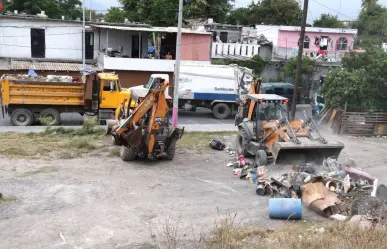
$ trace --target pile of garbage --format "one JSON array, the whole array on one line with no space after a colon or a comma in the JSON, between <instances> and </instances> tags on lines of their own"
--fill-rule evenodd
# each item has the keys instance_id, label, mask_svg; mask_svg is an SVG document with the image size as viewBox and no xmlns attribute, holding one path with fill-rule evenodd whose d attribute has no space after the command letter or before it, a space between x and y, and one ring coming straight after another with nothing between
<instances>
[{"instance_id":1,"label":"pile of garbage","mask_svg":"<svg viewBox=\"0 0 387 249\"><path fill-rule=\"evenodd\" d=\"M281 199L281 202L271 202L278 210L278 206L285 207L278 212L283 212L275 215L279 218L290 218L283 214L292 213L300 213L294 217L301 219L301 211L302 206L306 207L323 216L342 221L351 219L368 226L377 225L387 225L387 205L385 205L387 198L387 187L379 183L376 177L358 168L355 162L351 161L344 164L338 162L336 158L331 157L324 160L323 165L314 165L310 163L299 165L292 165L291 170L283 174L279 177L271 177L268 167L255 165L255 163L245 158L242 154L238 154L229 148L219 140L213 139L210 143L210 147L217 150L223 150L236 160L225 165L233 168L234 176L243 179L248 180L256 186L256 194L262 196L269 196L276 199ZM295 208L290 213L285 208ZM294 202L296 198L298 201Z\"/></svg>"},{"instance_id":2,"label":"pile of garbage","mask_svg":"<svg viewBox=\"0 0 387 249\"><path fill-rule=\"evenodd\" d=\"M73 82L75 81L73 77L72 76L54 75L41 76L35 75L34 76L28 75L19 74L15 75L6 75L2 78L5 79L19 81L28 81L47 82Z\"/></svg>"}]
</instances>

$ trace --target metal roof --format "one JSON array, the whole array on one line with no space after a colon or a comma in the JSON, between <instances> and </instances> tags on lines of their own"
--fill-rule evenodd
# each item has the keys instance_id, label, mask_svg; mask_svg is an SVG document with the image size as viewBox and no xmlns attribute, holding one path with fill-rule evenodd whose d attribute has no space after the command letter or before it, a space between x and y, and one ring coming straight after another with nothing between
<instances>
[{"instance_id":1,"label":"metal roof","mask_svg":"<svg viewBox=\"0 0 387 249\"><path fill-rule=\"evenodd\" d=\"M97 25L91 24L90 26L103 29L125 30L130 31L135 31L154 32L158 32L173 33L177 33L178 30L177 27L138 27L122 26L102 25ZM196 34L211 35L211 33L204 31L198 31L185 28L182 28L182 33L192 34Z\"/></svg>"},{"instance_id":2,"label":"metal roof","mask_svg":"<svg viewBox=\"0 0 387 249\"><path fill-rule=\"evenodd\" d=\"M78 72L82 71L83 67L83 65L79 63L72 63L50 62L44 62L30 61L12 60L10 64L10 70L27 70L32 69L36 70L53 71L78 71ZM102 69L97 66L91 65L86 65L96 71L101 71Z\"/></svg>"},{"instance_id":3,"label":"metal roof","mask_svg":"<svg viewBox=\"0 0 387 249\"><path fill-rule=\"evenodd\" d=\"M274 94L248 94L247 97L255 101L262 100L276 100L280 101L283 100L287 100L287 98Z\"/></svg>"}]
</instances>

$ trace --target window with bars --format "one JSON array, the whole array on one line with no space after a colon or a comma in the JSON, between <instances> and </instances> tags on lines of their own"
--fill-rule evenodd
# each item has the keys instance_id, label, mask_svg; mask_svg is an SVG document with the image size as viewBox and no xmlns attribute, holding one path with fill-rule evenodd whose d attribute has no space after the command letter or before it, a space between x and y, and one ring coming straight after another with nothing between
<instances>
[{"instance_id":1,"label":"window with bars","mask_svg":"<svg viewBox=\"0 0 387 249\"><path fill-rule=\"evenodd\" d=\"M310 47L310 38L307 36L305 36L304 39L304 49L309 49ZM300 43L300 39L298 42L298 46Z\"/></svg>"},{"instance_id":2,"label":"window with bars","mask_svg":"<svg viewBox=\"0 0 387 249\"><path fill-rule=\"evenodd\" d=\"M344 37L342 37L338 39L337 48L337 50L347 50L348 44L348 40Z\"/></svg>"}]
</instances>

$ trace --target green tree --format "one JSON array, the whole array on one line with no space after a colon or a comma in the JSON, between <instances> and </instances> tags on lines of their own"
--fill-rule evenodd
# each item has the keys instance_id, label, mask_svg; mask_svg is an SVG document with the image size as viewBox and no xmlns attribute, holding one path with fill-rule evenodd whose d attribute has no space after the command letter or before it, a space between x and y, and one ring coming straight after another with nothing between
<instances>
[{"instance_id":1,"label":"green tree","mask_svg":"<svg viewBox=\"0 0 387 249\"><path fill-rule=\"evenodd\" d=\"M67 19L74 20L78 18L82 19L83 18L82 3L80 0L60 0L58 1L60 8L60 15L66 16L64 17ZM88 20L89 19L85 16L86 18L84 19ZM54 2L56 1L51 1Z\"/></svg>"},{"instance_id":2,"label":"green tree","mask_svg":"<svg viewBox=\"0 0 387 249\"><path fill-rule=\"evenodd\" d=\"M259 75L263 70L266 64L266 62L261 58L259 54L257 54L250 59L244 60L223 59L216 59L212 61L212 64L221 65L229 65L234 64L251 69L253 70L255 74Z\"/></svg>"},{"instance_id":3,"label":"green tree","mask_svg":"<svg viewBox=\"0 0 387 249\"><path fill-rule=\"evenodd\" d=\"M359 15L359 19L354 22L353 27L358 29L358 39L363 41L362 47L368 47L376 45L380 46L381 42L387 38L387 8L384 7L377 3L377 0L373 1L366 1L367 3L362 5L363 7Z\"/></svg>"},{"instance_id":4,"label":"green tree","mask_svg":"<svg viewBox=\"0 0 387 249\"><path fill-rule=\"evenodd\" d=\"M118 7L113 7L109 8L107 13L104 17L104 19L106 22L117 23L123 23L126 17L127 19L128 15L128 14L120 8Z\"/></svg>"},{"instance_id":5,"label":"green tree","mask_svg":"<svg viewBox=\"0 0 387 249\"><path fill-rule=\"evenodd\" d=\"M313 22L313 26L317 27L334 28L343 28L345 27L343 23L338 18L338 16L334 16L330 14L322 14L319 19L317 19Z\"/></svg>"},{"instance_id":6,"label":"green tree","mask_svg":"<svg viewBox=\"0 0 387 249\"><path fill-rule=\"evenodd\" d=\"M338 108L343 108L346 102L348 105L349 110L360 111L366 111L379 108L386 109L387 105L387 53L378 47L374 47L367 49L365 53L353 54L342 59L342 68L329 71L325 80L324 86L321 91L328 105Z\"/></svg>"},{"instance_id":7,"label":"green tree","mask_svg":"<svg viewBox=\"0 0 387 249\"><path fill-rule=\"evenodd\" d=\"M31 0L27 1L23 0L13 0L6 4L6 10L12 11L12 12L17 9L19 13L24 13L34 15L41 13L41 11L45 11L45 13L48 17L53 18L60 18L62 11L60 6L58 2L57 1L47 0Z\"/></svg>"},{"instance_id":8,"label":"green tree","mask_svg":"<svg viewBox=\"0 0 387 249\"><path fill-rule=\"evenodd\" d=\"M302 13L298 1L294 0L263 0L258 2L255 4L251 4L250 7L251 11L249 15L249 20L251 24L258 24L265 23L263 24L282 25L300 25Z\"/></svg>"},{"instance_id":9,"label":"green tree","mask_svg":"<svg viewBox=\"0 0 387 249\"><path fill-rule=\"evenodd\" d=\"M178 1L162 0L119 0L127 14L128 18L133 21L148 23L157 26L174 26L177 24L178 12ZM184 18L212 18L217 22L223 23L226 19L227 13L231 10L231 6L230 2L234 0L184 0Z\"/></svg>"},{"instance_id":10,"label":"green tree","mask_svg":"<svg viewBox=\"0 0 387 249\"><path fill-rule=\"evenodd\" d=\"M300 91L300 95L307 97L308 94L311 86L311 76L315 69L315 60L309 57L305 56L303 56L301 68ZM295 80L296 74L297 62L298 58L296 57L292 57L287 63L284 70L283 71L284 74L291 77Z\"/></svg>"},{"instance_id":11,"label":"green tree","mask_svg":"<svg viewBox=\"0 0 387 249\"><path fill-rule=\"evenodd\" d=\"M226 22L229 24L240 25L249 25L250 23L249 19L250 13L250 8L238 8L230 11L230 13L228 14Z\"/></svg>"},{"instance_id":12,"label":"green tree","mask_svg":"<svg viewBox=\"0 0 387 249\"><path fill-rule=\"evenodd\" d=\"M2 12L8 11L12 11L17 10L21 13L24 13L34 15L41 13L41 11L45 11L45 14L50 18L54 18L59 19L62 15L67 19L73 20L77 18L82 18L81 1L77 0L26 0L11 0L6 3L4 7L4 11Z\"/></svg>"}]
</instances>

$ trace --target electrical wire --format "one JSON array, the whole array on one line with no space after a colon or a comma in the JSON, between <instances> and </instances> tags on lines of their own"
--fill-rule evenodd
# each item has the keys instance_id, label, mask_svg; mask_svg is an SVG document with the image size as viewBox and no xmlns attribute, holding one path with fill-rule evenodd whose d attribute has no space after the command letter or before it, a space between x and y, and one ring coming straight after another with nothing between
<instances>
[{"instance_id":1,"label":"electrical wire","mask_svg":"<svg viewBox=\"0 0 387 249\"><path fill-rule=\"evenodd\" d=\"M323 4L316 0L313 0L313 1L322 6L332 11L336 12L336 13L348 18L353 21L355 21L355 19L353 19L353 18L346 15L342 13L341 12L331 8Z\"/></svg>"}]
</instances>

